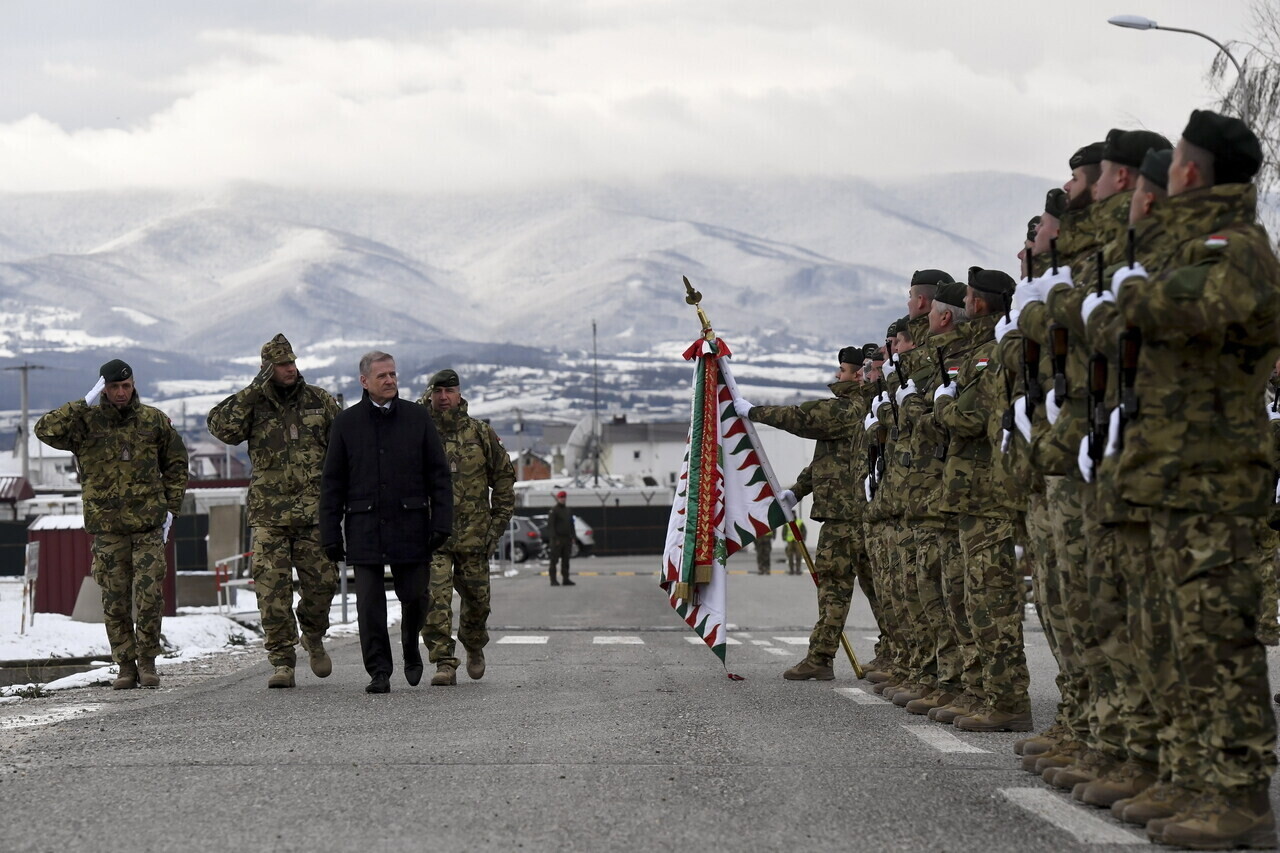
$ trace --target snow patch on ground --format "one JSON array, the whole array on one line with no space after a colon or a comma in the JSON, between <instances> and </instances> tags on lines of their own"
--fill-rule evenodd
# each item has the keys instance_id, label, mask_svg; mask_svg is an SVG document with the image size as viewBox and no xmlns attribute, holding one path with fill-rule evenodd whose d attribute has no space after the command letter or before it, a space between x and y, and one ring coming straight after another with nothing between
<instances>
[{"instance_id":1,"label":"snow patch on ground","mask_svg":"<svg viewBox=\"0 0 1280 853\"><path fill-rule=\"evenodd\" d=\"M152 316L138 310L126 307L112 307L111 311L119 313L129 320L137 325L144 326L150 326L159 322L158 318Z\"/></svg>"}]
</instances>

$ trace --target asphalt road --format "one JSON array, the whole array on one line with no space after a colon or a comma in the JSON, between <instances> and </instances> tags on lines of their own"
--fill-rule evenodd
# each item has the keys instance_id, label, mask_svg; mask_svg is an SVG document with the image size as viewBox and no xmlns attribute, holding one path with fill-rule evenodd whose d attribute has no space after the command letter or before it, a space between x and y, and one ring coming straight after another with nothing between
<instances>
[{"instance_id":1,"label":"asphalt road","mask_svg":"<svg viewBox=\"0 0 1280 853\"><path fill-rule=\"evenodd\" d=\"M1079 805L1018 769L1010 735L971 735L912 716L868 693L842 660L834 683L785 683L780 672L801 658L816 603L807 577L734 575L730 589L730 619L739 626L727 663L744 681L730 681L714 656L682 629L650 576L653 558L580 560L577 587L553 588L527 564L517 578L496 578L488 675L452 688L408 687L397 670L390 695L370 696L354 638L331 645L336 671L324 681L302 668L296 689L268 691L265 659L226 675L168 679L160 690L116 692L96 687L0 708L0 849L7 851L190 851L647 850L1083 850L1147 842L1140 833ZM1026 634L1036 718L1047 724L1052 711L1054 667L1038 630ZM861 657L871 656L870 612L859 597L847 633Z\"/></svg>"}]
</instances>

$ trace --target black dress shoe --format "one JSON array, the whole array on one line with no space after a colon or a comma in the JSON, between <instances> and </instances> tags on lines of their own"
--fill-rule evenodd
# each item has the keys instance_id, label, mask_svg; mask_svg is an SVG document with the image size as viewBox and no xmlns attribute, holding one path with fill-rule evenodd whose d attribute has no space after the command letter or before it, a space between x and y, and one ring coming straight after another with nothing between
<instances>
[{"instance_id":1,"label":"black dress shoe","mask_svg":"<svg viewBox=\"0 0 1280 853\"><path fill-rule=\"evenodd\" d=\"M370 682L365 689L367 693L390 693L389 675L383 674L379 674L373 676Z\"/></svg>"},{"instance_id":2,"label":"black dress shoe","mask_svg":"<svg viewBox=\"0 0 1280 853\"><path fill-rule=\"evenodd\" d=\"M420 657L416 663L406 663L404 672L406 680L410 686L417 686L422 678L424 666Z\"/></svg>"},{"instance_id":3,"label":"black dress shoe","mask_svg":"<svg viewBox=\"0 0 1280 853\"><path fill-rule=\"evenodd\" d=\"M552 577L550 581L550 585L553 586L558 586L560 585L558 581L553 577Z\"/></svg>"},{"instance_id":4,"label":"black dress shoe","mask_svg":"<svg viewBox=\"0 0 1280 853\"><path fill-rule=\"evenodd\" d=\"M576 585L576 583L566 578L566 579L562 581L562 585L567 586L571 586Z\"/></svg>"}]
</instances>

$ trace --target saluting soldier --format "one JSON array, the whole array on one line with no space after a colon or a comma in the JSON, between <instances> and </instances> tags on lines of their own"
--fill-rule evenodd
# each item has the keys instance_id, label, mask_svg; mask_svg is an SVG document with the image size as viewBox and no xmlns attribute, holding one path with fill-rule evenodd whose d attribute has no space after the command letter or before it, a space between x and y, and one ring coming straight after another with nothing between
<instances>
[{"instance_id":1,"label":"saluting soldier","mask_svg":"<svg viewBox=\"0 0 1280 853\"><path fill-rule=\"evenodd\" d=\"M84 399L70 402L42 416L35 426L35 433L46 445L75 453L83 494L85 530L93 535L93 577L101 588L106 630L119 674L112 684L113 689L159 686L154 660L161 652L161 625L164 606L163 583L167 568L163 549L174 517L180 512L188 478L188 457L184 442L163 411L140 403L131 366L115 358L101 366L98 380Z\"/></svg>"},{"instance_id":2,"label":"saluting soldier","mask_svg":"<svg viewBox=\"0 0 1280 853\"><path fill-rule=\"evenodd\" d=\"M338 580L336 564L325 555L319 536L320 481L332 423L340 409L330 393L307 383L298 369L291 344L282 332L260 348L261 370L247 387L226 398L210 411L206 423L211 434L230 446L247 441L252 468L248 499L248 521L252 528L253 550L252 572L264 634L264 647L274 671L268 678L268 688L295 687L296 648L301 624L301 643L308 652L310 669L319 678L329 677L333 664L323 645ZM300 596L295 619L293 573L297 571Z\"/></svg>"}]
</instances>

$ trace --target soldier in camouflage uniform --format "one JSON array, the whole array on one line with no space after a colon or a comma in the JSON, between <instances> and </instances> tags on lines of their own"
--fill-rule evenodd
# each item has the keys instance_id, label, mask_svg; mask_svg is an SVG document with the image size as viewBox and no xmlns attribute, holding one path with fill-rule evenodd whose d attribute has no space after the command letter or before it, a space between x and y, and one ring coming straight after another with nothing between
<instances>
[{"instance_id":1,"label":"soldier in camouflage uniform","mask_svg":"<svg viewBox=\"0 0 1280 853\"><path fill-rule=\"evenodd\" d=\"M154 660L161 651L161 623L164 606L163 581L167 570L164 547L172 520L180 510L187 482L188 456L181 437L163 412L140 402L135 387L133 370L118 358L102 365L97 383L84 399L70 402L38 419L34 432L46 445L75 453L83 494L85 530L93 535L93 577L101 588L106 631L119 672L112 689L159 686Z\"/></svg>"},{"instance_id":2,"label":"soldier in camouflage uniform","mask_svg":"<svg viewBox=\"0 0 1280 853\"><path fill-rule=\"evenodd\" d=\"M969 731L1031 731L1032 724L1022 632L1022 585L1015 558L1013 513L995 495L993 456L999 445L998 422L989 415L999 410L1005 395L1005 377L989 363L996 346L993 329L1014 291L1014 281L1003 272L972 267L969 274L965 305L975 347L961 366L954 382L935 390L934 419L949 437L943 480L944 499L948 509L958 513L959 538L965 569L965 610L982 672L977 695L983 706L952 721L957 728Z\"/></svg>"},{"instance_id":3,"label":"soldier in camouflage uniform","mask_svg":"<svg viewBox=\"0 0 1280 853\"><path fill-rule=\"evenodd\" d=\"M784 673L785 680L833 680L833 660L837 652L851 600L855 577L855 563L860 549L856 515L848 479L852 464L853 437L859 426L853 396L858 386L856 379L861 353L857 347L841 348L835 381L829 386L834 397L793 406L754 406L740 396L733 401L739 416L817 441L812 463L801 472L793 486L778 497L792 506L806 495L813 493L812 518L823 522L815 559L818 582L818 620L811 634L807 658Z\"/></svg>"},{"instance_id":4,"label":"soldier in camouflage uniform","mask_svg":"<svg viewBox=\"0 0 1280 853\"><path fill-rule=\"evenodd\" d=\"M766 535L757 536L754 545L757 567L757 574L763 575L771 574L771 562L772 543L776 536L776 531L771 531Z\"/></svg>"},{"instance_id":5,"label":"soldier in camouflage uniform","mask_svg":"<svg viewBox=\"0 0 1280 853\"><path fill-rule=\"evenodd\" d=\"M430 683L439 686L456 685L457 656L453 634L452 594L456 589L461 599L457 636L467 652L466 672L471 679L481 679L485 672L484 648L488 642L487 621L490 611L489 557L510 520L515 506L515 470L505 448L491 426L468 415L466 401L461 395L459 375L451 368L435 372L420 402L429 407L449 461L452 478L454 513L452 535L435 553L431 561L427 616L422 635L437 670Z\"/></svg>"},{"instance_id":6,"label":"soldier in camouflage uniform","mask_svg":"<svg viewBox=\"0 0 1280 853\"><path fill-rule=\"evenodd\" d=\"M1136 412L1124 422L1118 442L1117 482L1121 499L1151 509L1146 539L1147 571L1158 581L1167 605L1175 682L1161 687L1182 739L1169 752L1171 778L1113 806L1126 821L1146 818L1148 837L1165 844L1206 848L1275 846L1276 836L1268 791L1276 760L1275 720L1270 706L1265 649L1257 640L1257 611L1262 585L1256 532L1274 501L1267 417L1259 402L1280 349L1280 267L1264 229L1256 222L1256 190L1250 182L1262 162L1261 145L1243 122L1207 111L1194 111L1174 152L1168 175L1167 225L1179 245L1160 271L1125 265L1113 275L1114 296L1124 325L1141 333L1134 385ZM1142 527L1130 524L1119 535L1141 537Z\"/></svg>"},{"instance_id":7,"label":"soldier in camouflage uniform","mask_svg":"<svg viewBox=\"0 0 1280 853\"><path fill-rule=\"evenodd\" d=\"M1260 541L1264 588L1260 603L1258 640L1266 645L1280 645L1280 627L1277 622L1280 605L1280 361L1277 361L1271 382L1267 403L1269 421L1272 428L1272 460L1276 483L1275 498L1265 526L1260 529Z\"/></svg>"},{"instance_id":8,"label":"soldier in camouflage uniform","mask_svg":"<svg viewBox=\"0 0 1280 853\"><path fill-rule=\"evenodd\" d=\"M306 383L298 370L292 346L282 333L261 347L261 370L250 384L213 407L206 420L210 433L230 446L248 441L252 472L248 498L248 521L253 531L252 571L264 634L264 646L273 669L267 683L270 688L292 688L295 684L296 650L301 624L301 642L308 652L310 669L322 679L332 672L332 662L322 645L338 583L337 568L321 548L318 523L320 479L332 423L340 408L328 392ZM293 572L297 570L300 596L295 619Z\"/></svg>"}]
</instances>

